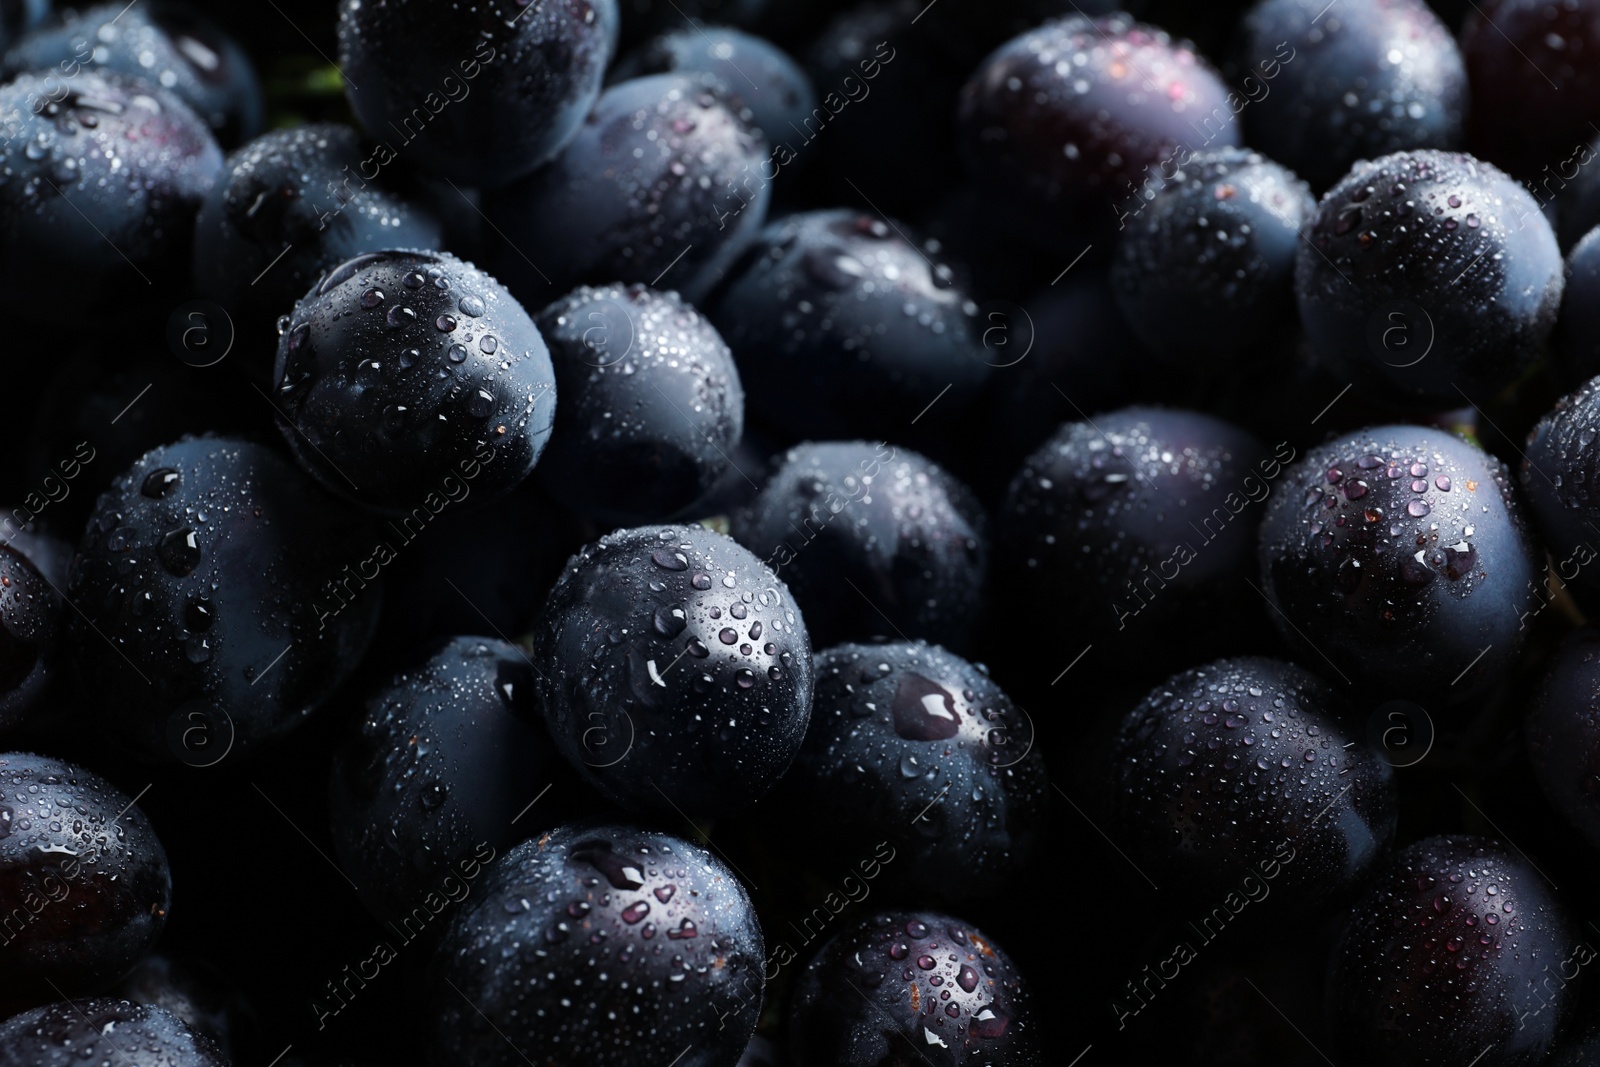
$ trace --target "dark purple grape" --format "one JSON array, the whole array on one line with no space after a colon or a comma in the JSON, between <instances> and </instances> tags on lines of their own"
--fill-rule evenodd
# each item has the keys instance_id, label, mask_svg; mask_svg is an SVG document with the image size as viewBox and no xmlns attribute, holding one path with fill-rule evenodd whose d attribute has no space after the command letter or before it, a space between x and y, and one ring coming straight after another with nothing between
<instances>
[{"instance_id":1,"label":"dark purple grape","mask_svg":"<svg viewBox=\"0 0 1600 1067\"><path fill-rule=\"evenodd\" d=\"M736 110L748 111L749 122L762 132L769 145L790 139L818 107L817 94L806 74L794 60L766 39L728 27L679 26L658 36L609 71L611 81L618 82L645 75L671 73L712 79Z\"/></svg>"},{"instance_id":2,"label":"dark purple grape","mask_svg":"<svg viewBox=\"0 0 1600 1067\"><path fill-rule=\"evenodd\" d=\"M1595 0L1500 0L1494 3L1474 3L1460 35L1471 91L1467 131L1470 150L1520 178L1531 178L1590 143L1596 134L1590 123L1600 107L1600 3Z\"/></svg>"},{"instance_id":3,"label":"dark purple grape","mask_svg":"<svg viewBox=\"0 0 1600 1067\"><path fill-rule=\"evenodd\" d=\"M555 381L548 348L527 312L496 279L447 253L387 251L357 256L326 275L296 306L279 344L275 370L275 401L284 438L303 467L328 489L381 513L406 519L438 513L448 500L490 499L508 494L530 474L551 432L556 404Z\"/></svg>"},{"instance_id":4,"label":"dark purple grape","mask_svg":"<svg viewBox=\"0 0 1600 1067\"><path fill-rule=\"evenodd\" d=\"M321 490L284 458L260 445L219 438L188 438L145 454L102 495L83 535L65 591L75 610L69 612L66 654L70 674L83 696L117 736L151 759L207 766L275 739L301 724L353 672L372 635L381 601L381 566L374 566L374 533L363 518Z\"/></svg>"},{"instance_id":5,"label":"dark purple grape","mask_svg":"<svg viewBox=\"0 0 1600 1067\"><path fill-rule=\"evenodd\" d=\"M86 70L62 85L36 74L23 74L0 89L0 167L9 173L0 204L0 288L9 293L6 303L29 305L45 278L70 278L74 301L148 299L153 284L165 283L189 248L195 212L222 170L222 154L208 127L173 93L114 73Z\"/></svg>"},{"instance_id":6,"label":"dark purple grape","mask_svg":"<svg viewBox=\"0 0 1600 1067\"><path fill-rule=\"evenodd\" d=\"M18 1015L0 1024L0 1067L112 1067L228 1067L228 1061L210 1038L194 1029L169 1010L108 996L85 1000L61 1001Z\"/></svg>"},{"instance_id":7,"label":"dark purple grape","mask_svg":"<svg viewBox=\"0 0 1600 1067\"><path fill-rule=\"evenodd\" d=\"M1410 1067L1478 1063L1480 1067L1508 1067L1542 1062L1572 999L1564 984L1547 981L1580 938L1539 870L1493 839L1445 835L1419 841L1381 863L1350 913L1342 940L1335 950L1329 982L1328 1020L1347 1062Z\"/></svg>"},{"instance_id":8,"label":"dark purple grape","mask_svg":"<svg viewBox=\"0 0 1600 1067\"><path fill-rule=\"evenodd\" d=\"M1391 765L1366 744L1359 709L1333 686L1294 664L1259 657L1219 661L1172 677L1123 718L1115 743L1109 773L1110 834L1158 883L1183 885L1183 891L1218 896L1242 891L1253 901L1275 900L1274 908L1304 911L1347 888L1378 857L1394 832L1398 806Z\"/></svg>"},{"instance_id":9,"label":"dark purple grape","mask_svg":"<svg viewBox=\"0 0 1600 1067\"><path fill-rule=\"evenodd\" d=\"M883 1067L888 1064L925 1063L934 1067L981 1064L990 1067L1043 1067L1042 1039L1036 1033L1031 993L1010 958L985 934L959 919L929 911L888 911L852 922L827 941L807 966L794 989L788 1017L789 1046L797 1067Z\"/></svg>"},{"instance_id":10,"label":"dark purple grape","mask_svg":"<svg viewBox=\"0 0 1600 1067\"><path fill-rule=\"evenodd\" d=\"M807 442L784 454L755 500L734 515L730 534L783 576L800 604L815 646L876 637L919 638L963 650L971 644L980 628L989 553L987 518L969 489L918 453L862 442Z\"/></svg>"},{"instance_id":11,"label":"dark purple grape","mask_svg":"<svg viewBox=\"0 0 1600 1067\"><path fill-rule=\"evenodd\" d=\"M53 523L48 529L44 523L34 521L27 506L9 510L0 507L0 542L23 557L58 591L65 588L69 567L75 551L74 546L53 532Z\"/></svg>"},{"instance_id":12,"label":"dark purple grape","mask_svg":"<svg viewBox=\"0 0 1600 1067\"><path fill-rule=\"evenodd\" d=\"M1022 881L1043 846L1048 831L1049 783L1042 756L1035 749L1033 723L985 672L934 644L894 642L869 645L843 644L816 655L816 693L804 747L782 783L773 815L781 822L829 827L814 843L821 859L845 866L887 845L894 859L885 863L895 882L922 899L951 900L998 893Z\"/></svg>"},{"instance_id":13,"label":"dark purple grape","mask_svg":"<svg viewBox=\"0 0 1600 1067\"><path fill-rule=\"evenodd\" d=\"M456 868L465 861L473 869L528 835L550 825L553 802L519 820L526 807L549 781L558 757L538 718L532 666L519 648L501 640L459 636L419 652L408 667L370 697L358 731L335 761L331 790L331 816L336 854L373 915L411 929L417 905L443 885L450 894L464 882Z\"/></svg>"},{"instance_id":14,"label":"dark purple grape","mask_svg":"<svg viewBox=\"0 0 1600 1067\"><path fill-rule=\"evenodd\" d=\"M949 265L936 262L896 223L842 208L793 215L766 229L717 301L712 318L733 351L749 393L752 413L795 436L901 438L936 399L941 413L956 418L976 401L993 369L979 334L977 307Z\"/></svg>"},{"instance_id":15,"label":"dark purple grape","mask_svg":"<svg viewBox=\"0 0 1600 1067\"><path fill-rule=\"evenodd\" d=\"M615 3L581 0L550 3L521 0L484 0L469 7L443 7L420 0L339 0L339 58L350 104L369 136L387 148L379 166L401 154L451 181L483 188L503 186L553 159L575 137L599 94L605 68L614 50Z\"/></svg>"},{"instance_id":16,"label":"dark purple grape","mask_svg":"<svg viewBox=\"0 0 1600 1067\"><path fill-rule=\"evenodd\" d=\"M662 293L640 285L580 288L541 311L535 321L551 349L559 402L552 438L539 463L537 479L552 498L605 523L633 523L671 519L693 507L721 481L743 436L745 396L731 352L710 322L673 292Z\"/></svg>"},{"instance_id":17,"label":"dark purple grape","mask_svg":"<svg viewBox=\"0 0 1600 1067\"><path fill-rule=\"evenodd\" d=\"M1295 452L1281 444L1275 460L1249 434L1226 422L1194 412L1146 408L1131 408L1066 424L1026 462L1013 481L996 523L996 582L1000 616L1027 620L1030 640L1058 648L1065 662L1091 646L1131 669L1166 670L1217 654L1248 650L1257 595L1249 586L1256 521L1261 502L1274 492L1273 480ZM1196 619L1230 619L1229 627L1195 626Z\"/></svg>"},{"instance_id":18,"label":"dark purple grape","mask_svg":"<svg viewBox=\"0 0 1600 1067\"><path fill-rule=\"evenodd\" d=\"M1076 256L1085 245L1080 234L1104 234L1142 202L1144 191L1197 151L1236 147L1243 140L1227 88L1208 64L1187 46L1120 13L1095 19L1077 15L1049 22L1008 42L982 63L963 89L959 111L960 142L971 173L1001 201L1014 200L1032 210L1033 236L1059 253Z\"/></svg>"},{"instance_id":19,"label":"dark purple grape","mask_svg":"<svg viewBox=\"0 0 1600 1067\"><path fill-rule=\"evenodd\" d=\"M172 886L167 857L146 815L127 797L98 775L57 759L23 753L0 754L0 949L7 963L0 975L0 1010L12 1011L69 996L97 992L115 983L152 947L163 930L171 904Z\"/></svg>"},{"instance_id":20,"label":"dark purple grape","mask_svg":"<svg viewBox=\"0 0 1600 1067\"><path fill-rule=\"evenodd\" d=\"M1541 566L1503 464L1458 436L1419 426L1384 426L1345 435L1313 450L1291 468L1268 504L1260 535L1260 574L1275 624L1305 663L1320 666L1375 700L1403 696L1435 706L1464 701L1505 675L1517 658L1524 634L1518 615Z\"/></svg>"},{"instance_id":21,"label":"dark purple grape","mask_svg":"<svg viewBox=\"0 0 1600 1067\"><path fill-rule=\"evenodd\" d=\"M484 208L505 241L495 265L514 293L531 306L542 305L581 284L641 283L682 292L690 301L702 298L763 224L772 189L759 172L767 152L763 139L718 92L685 74L641 77L606 89L571 144L551 165L489 198Z\"/></svg>"},{"instance_id":22,"label":"dark purple grape","mask_svg":"<svg viewBox=\"0 0 1600 1067\"><path fill-rule=\"evenodd\" d=\"M205 121L223 146L233 146L259 134L266 114L262 88L250 59L239 43L189 5L164 2L130 7L125 3L108 3L80 11L64 10L63 17L31 31L6 52L2 66L6 78L29 72L67 86L80 70L111 72L171 91Z\"/></svg>"},{"instance_id":23,"label":"dark purple grape","mask_svg":"<svg viewBox=\"0 0 1600 1067\"><path fill-rule=\"evenodd\" d=\"M792 762L804 738L812 699L811 645L807 628L788 588L769 566L733 540L696 525L623 530L607 535L575 555L550 595L531 643L545 719L556 744L572 765L607 798L631 810L712 817L745 806L767 792Z\"/></svg>"},{"instance_id":24,"label":"dark purple grape","mask_svg":"<svg viewBox=\"0 0 1600 1067\"><path fill-rule=\"evenodd\" d=\"M1118 302L1131 330L1168 362L1180 367L1199 362L1214 370L1218 362L1238 360L1239 354L1294 319L1293 281L1300 234L1317 209L1308 187L1291 172L1253 152L1228 149L1194 156L1126 224L1119 239L1110 277Z\"/></svg>"},{"instance_id":25,"label":"dark purple grape","mask_svg":"<svg viewBox=\"0 0 1600 1067\"><path fill-rule=\"evenodd\" d=\"M1375 398L1425 411L1453 408L1482 399L1515 381L1542 353L1554 327L1562 291L1562 260L1552 229L1527 191L1495 167L1466 155L1417 150L1360 164L1323 197L1296 266L1296 287L1301 318L1319 360Z\"/></svg>"},{"instance_id":26,"label":"dark purple grape","mask_svg":"<svg viewBox=\"0 0 1600 1067\"><path fill-rule=\"evenodd\" d=\"M523 843L496 861L453 921L430 969L430 1031L440 1067L525 1067L530 1057L602 1067L676 1062L676 1067L730 1067L738 1062L760 1014L764 989L764 940L747 892L726 864L705 848L665 834L621 825L579 822Z\"/></svg>"},{"instance_id":27,"label":"dark purple grape","mask_svg":"<svg viewBox=\"0 0 1600 1067\"><path fill-rule=\"evenodd\" d=\"M1325 0L1263 0L1244 17L1235 54L1245 72L1239 83L1244 102L1240 110L1250 144L1322 190L1339 180L1356 162L1410 149L1451 149L1460 147L1468 93L1466 69L1452 34L1423 0L1349 0L1330 7Z\"/></svg>"}]
</instances>

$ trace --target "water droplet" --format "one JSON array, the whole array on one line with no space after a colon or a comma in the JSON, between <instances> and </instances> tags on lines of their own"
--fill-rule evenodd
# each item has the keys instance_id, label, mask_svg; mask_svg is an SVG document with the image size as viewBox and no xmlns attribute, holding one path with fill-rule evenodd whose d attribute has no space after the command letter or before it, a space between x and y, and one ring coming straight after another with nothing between
<instances>
[{"instance_id":1,"label":"water droplet","mask_svg":"<svg viewBox=\"0 0 1600 1067\"><path fill-rule=\"evenodd\" d=\"M604 840L591 840L579 843L571 854L571 862L583 863L595 868L609 881L613 888L620 890L636 890L643 887L644 879L638 861L619 855L612 851L611 843Z\"/></svg>"},{"instance_id":2,"label":"water droplet","mask_svg":"<svg viewBox=\"0 0 1600 1067\"><path fill-rule=\"evenodd\" d=\"M900 737L916 741L930 741L948 739L960 731L960 716L957 710L958 702L948 690L927 678L916 673L906 672L896 690L891 703L895 731Z\"/></svg>"},{"instance_id":3,"label":"water droplet","mask_svg":"<svg viewBox=\"0 0 1600 1067\"><path fill-rule=\"evenodd\" d=\"M180 483L181 477L178 471L172 468L163 467L152 471L144 480L141 486L141 494L148 498L158 499L164 497L169 491Z\"/></svg>"},{"instance_id":4,"label":"water droplet","mask_svg":"<svg viewBox=\"0 0 1600 1067\"><path fill-rule=\"evenodd\" d=\"M654 613L654 628L656 633L663 638L670 639L675 638L686 628L687 620L684 610L680 607L661 607Z\"/></svg>"},{"instance_id":5,"label":"water droplet","mask_svg":"<svg viewBox=\"0 0 1600 1067\"><path fill-rule=\"evenodd\" d=\"M188 526L167 532L160 540L157 552L159 559L167 571L177 577L183 577L191 574L200 561L201 553L194 530Z\"/></svg>"}]
</instances>

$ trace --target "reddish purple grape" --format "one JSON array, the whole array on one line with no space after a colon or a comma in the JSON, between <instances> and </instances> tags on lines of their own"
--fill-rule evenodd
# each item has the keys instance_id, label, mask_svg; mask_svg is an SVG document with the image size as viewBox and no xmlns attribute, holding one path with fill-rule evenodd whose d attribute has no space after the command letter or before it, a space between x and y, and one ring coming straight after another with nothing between
<instances>
[{"instance_id":1,"label":"reddish purple grape","mask_svg":"<svg viewBox=\"0 0 1600 1067\"><path fill-rule=\"evenodd\" d=\"M1474 1064L1478 1067L1507 1067L1542 1062L1573 996L1567 983L1551 977L1570 968L1566 961L1581 937L1559 905L1548 882L1533 864L1492 839L1442 835L1417 842L1386 861L1350 912L1344 935L1333 956L1328 1005L1330 1027L1345 1052L1340 1062L1387 1067L1427 1067Z\"/></svg>"},{"instance_id":2,"label":"reddish purple grape","mask_svg":"<svg viewBox=\"0 0 1600 1067\"><path fill-rule=\"evenodd\" d=\"M1165 33L1119 14L1096 19L1075 16L1053 21L1011 40L987 58L963 89L958 116L960 141L970 169L998 198L1019 200L1038 214L1031 220L1036 238L1070 255L1084 246L1072 234L1105 232L1142 204L1144 191L1156 189L1196 152L1238 146L1243 139L1228 89L1212 68L1185 43L1175 42Z\"/></svg>"},{"instance_id":3,"label":"reddish purple grape","mask_svg":"<svg viewBox=\"0 0 1600 1067\"><path fill-rule=\"evenodd\" d=\"M1497 3L1476 3L1460 36L1471 90L1467 129L1469 149L1521 178L1533 178L1560 164L1596 136L1591 122L1600 111L1600 0L1503 0Z\"/></svg>"}]
</instances>

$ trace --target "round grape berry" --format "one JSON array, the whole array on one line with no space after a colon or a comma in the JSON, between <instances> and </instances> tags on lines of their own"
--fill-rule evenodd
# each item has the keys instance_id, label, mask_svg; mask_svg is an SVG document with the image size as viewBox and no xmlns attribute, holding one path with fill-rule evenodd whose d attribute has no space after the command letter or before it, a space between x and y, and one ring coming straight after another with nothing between
<instances>
[{"instance_id":1,"label":"round grape berry","mask_svg":"<svg viewBox=\"0 0 1600 1067\"><path fill-rule=\"evenodd\" d=\"M970 491L936 464L913 452L866 442L807 442L785 453L753 502L734 514L731 535L782 573L799 602L816 646L877 636L927 639L960 650L971 644L980 627L989 551L986 515Z\"/></svg>"},{"instance_id":2,"label":"round grape berry","mask_svg":"<svg viewBox=\"0 0 1600 1067\"><path fill-rule=\"evenodd\" d=\"M1323 197L1296 263L1296 287L1301 320L1320 362L1375 397L1423 411L1446 409L1477 402L1516 380L1542 353L1554 327L1562 293L1563 263L1552 229L1529 192L1497 168L1466 155L1415 150L1359 164Z\"/></svg>"},{"instance_id":3,"label":"round grape berry","mask_svg":"<svg viewBox=\"0 0 1600 1067\"><path fill-rule=\"evenodd\" d=\"M1579 935L1538 870L1495 840L1464 836L1441 836L1421 840L1385 860L1351 910L1334 956L1329 982L1328 1025L1351 1062L1428 1067L1479 1060L1486 1067L1540 1063L1563 1021L1573 994L1565 982L1551 982Z\"/></svg>"},{"instance_id":4,"label":"round grape berry","mask_svg":"<svg viewBox=\"0 0 1600 1067\"><path fill-rule=\"evenodd\" d=\"M742 807L767 792L792 762L803 740L812 702L811 646L805 624L789 590L767 565L734 540L700 527L677 526L623 530L604 537L575 556L552 591L531 642L543 710L556 745L583 776L610 800L635 811L678 811L707 818Z\"/></svg>"},{"instance_id":5,"label":"round grape berry","mask_svg":"<svg viewBox=\"0 0 1600 1067\"><path fill-rule=\"evenodd\" d=\"M622 825L580 821L520 844L496 862L452 922L430 969L434 1044L443 1067L525 1067L523 1048L565 1062L611 1067L677 1059L680 1067L730 1067L750 1040L763 1003L764 939L746 890L728 867L707 849L666 834ZM615 979L598 980L596 968Z\"/></svg>"},{"instance_id":6,"label":"round grape berry","mask_svg":"<svg viewBox=\"0 0 1600 1067\"><path fill-rule=\"evenodd\" d=\"M798 1067L875 1067L890 1063L984 1064L990 1067L1041 1067L1044 1060L1035 1034L1031 994L1013 962L987 935L958 919L932 911L882 911L847 925L825 943L802 973L793 992L789 1013L790 1050Z\"/></svg>"},{"instance_id":7,"label":"round grape berry","mask_svg":"<svg viewBox=\"0 0 1600 1067\"><path fill-rule=\"evenodd\" d=\"M82 1067L86 1064L120 1064L124 1067L228 1067L228 1062L213 1041L165 1008L144 1005L110 996L83 1000L61 1001L13 1017L0 1024L0 1067Z\"/></svg>"},{"instance_id":8,"label":"round grape berry","mask_svg":"<svg viewBox=\"0 0 1600 1067\"><path fill-rule=\"evenodd\" d=\"M327 274L296 306L279 343L275 374L280 429L300 464L331 491L392 517L439 512L435 501L504 496L529 476L549 437L556 405L554 373L547 346L527 312L494 278L447 253L390 251L357 256Z\"/></svg>"},{"instance_id":9,"label":"round grape berry","mask_svg":"<svg viewBox=\"0 0 1600 1067\"><path fill-rule=\"evenodd\" d=\"M638 285L580 288L540 312L535 322L551 347L559 403L552 437L538 467L537 480L554 499L610 524L671 520L712 492L726 472L743 435L745 394L732 355L713 325L674 292L663 293Z\"/></svg>"},{"instance_id":10,"label":"round grape berry","mask_svg":"<svg viewBox=\"0 0 1600 1067\"><path fill-rule=\"evenodd\" d=\"M1300 174L1320 191L1337 182L1356 162L1403 150L1460 148L1468 94L1467 74L1453 35L1424 0L1358 0L1329 9L1323 0L1265 0L1252 8L1243 22L1236 54L1248 72L1241 82L1241 113L1250 145Z\"/></svg>"},{"instance_id":11,"label":"round grape berry","mask_svg":"<svg viewBox=\"0 0 1600 1067\"><path fill-rule=\"evenodd\" d=\"M1306 663L1317 664L1376 698L1403 697L1431 703L1459 703L1502 677L1516 660L1525 634L1519 612L1542 568L1503 464L1457 436L1420 426L1384 426L1345 435L1313 450L1289 470L1283 489L1269 501L1260 533L1260 579L1280 632Z\"/></svg>"},{"instance_id":12,"label":"round grape berry","mask_svg":"<svg viewBox=\"0 0 1600 1067\"><path fill-rule=\"evenodd\" d=\"M130 799L98 775L58 759L23 753L0 753L0 908L3 917L7 966L0 973L0 1009L10 1012L66 996L96 992L118 981L154 944L164 928L171 905L172 885L167 856L147 817Z\"/></svg>"},{"instance_id":13,"label":"round grape berry","mask_svg":"<svg viewBox=\"0 0 1600 1067\"><path fill-rule=\"evenodd\" d=\"M831 828L816 844L822 856L847 864L886 842L895 852L889 870L895 881L927 898L947 900L999 893L1023 877L1048 831L1049 784L1030 719L981 669L935 645L892 642L871 645L843 644L816 655L817 688L804 748L779 789L786 817Z\"/></svg>"},{"instance_id":14,"label":"round grape berry","mask_svg":"<svg viewBox=\"0 0 1600 1067\"><path fill-rule=\"evenodd\" d=\"M371 158L380 167L402 153L453 182L484 188L504 186L554 158L576 135L596 100L614 47L615 3L584 0L530 4L525 0L482 0L469 6L442 7L422 0L340 0L338 24L339 58L350 106L371 138L380 144Z\"/></svg>"},{"instance_id":15,"label":"round grape berry","mask_svg":"<svg viewBox=\"0 0 1600 1067\"><path fill-rule=\"evenodd\" d=\"M1355 705L1334 687L1292 663L1253 657L1220 661L1176 675L1151 693L1122 720L1115 739L1109 772L1111 821L1106 831L1127 847L1152 877L1216 896L1240 889L1241 877L1254 877L1283 908L1303 910L1345 889L1378 859L1395 828L1398 805L1391 765L1366 745Z\"/></svg>"},{"instance_id":16,"label":"round grape berry","mask_svg":"<svg viewBox=\"0 0 1600 1067\"><path fill-rule=\"evenodd\" d=\"M962 91L958 118L961 147L973 176L1003 200L1016 199L1033 209L1033 237L1060 254L1076 255L1083 249L1083 235L1105 234L1143 202L1143 193L1192 152L1198 134L1210 149L1236 147L1243 140L1227 88L1210 66L1187 45L1122 13L1096 18L1075 15L1050 21L1008 42L982 62Z\"/></svg>"}]
</instances>

